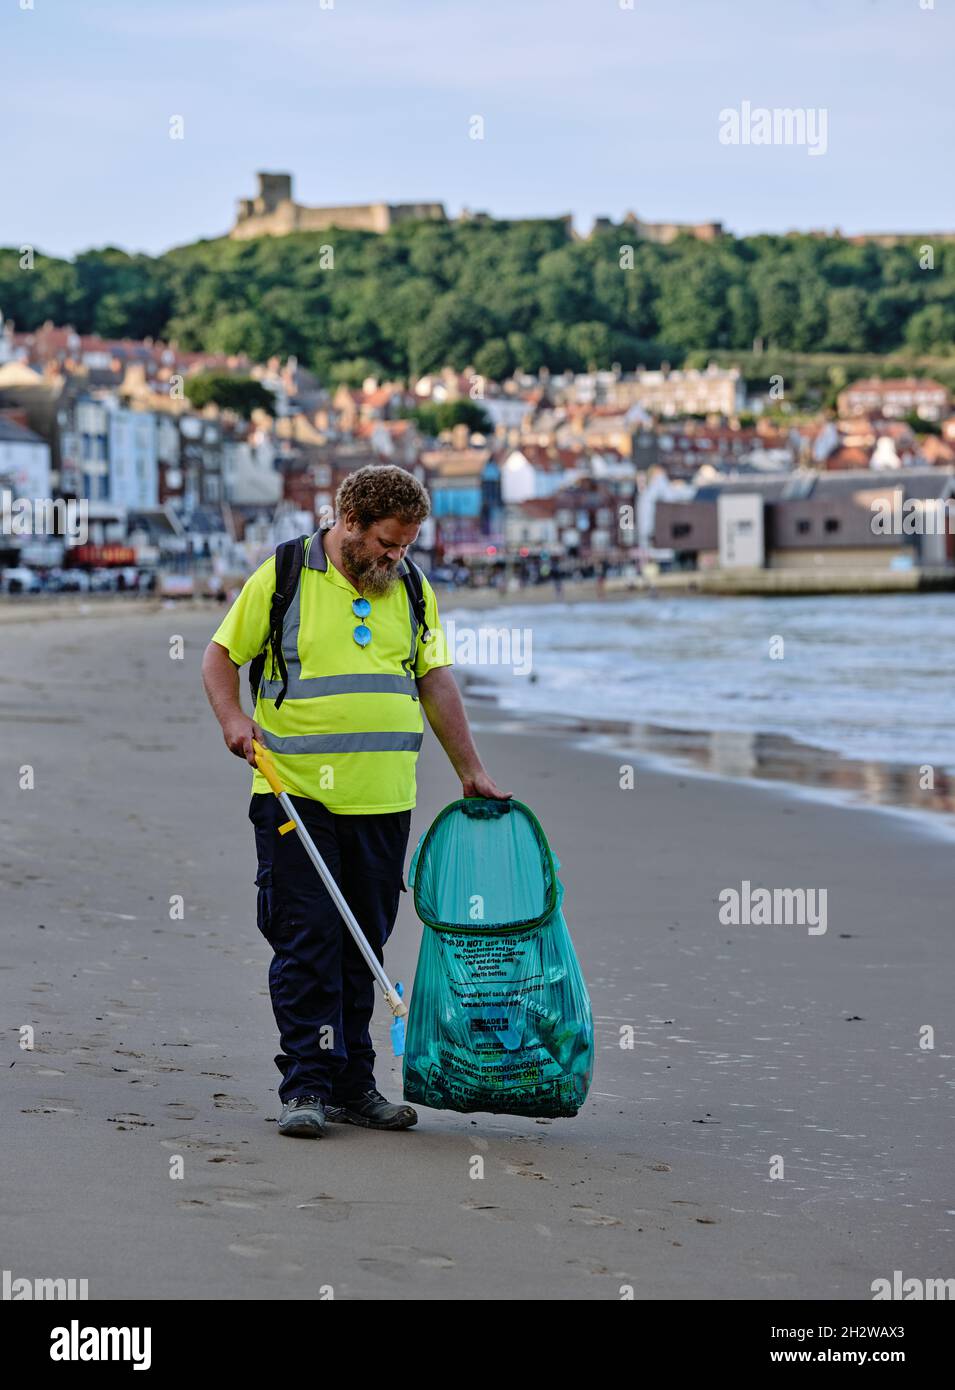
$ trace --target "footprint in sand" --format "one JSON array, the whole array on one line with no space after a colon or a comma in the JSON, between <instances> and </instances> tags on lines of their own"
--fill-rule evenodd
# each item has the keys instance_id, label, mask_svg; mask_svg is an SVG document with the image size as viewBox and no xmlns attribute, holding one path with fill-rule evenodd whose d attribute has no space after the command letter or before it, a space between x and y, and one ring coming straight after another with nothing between
<instances>
[{"instance_id":1,"label":"footprint in sand","mask_svg":"<svg viewBox=\"0 0 955 1390\"><path fill-rule=\"evenodd\" d=\"M525 1177L545 1181L551 1181L550 1176L541 1171L534 1169L532 1165L533 1161L529 1159L519 1159L512 1163L508 1163L504 1165L506 1172L511 1175Z\"/></svg>"},{"instance_id":2,"label":"footprint in sand","mask_svg":"<svg viewBox=\"0 0 955 1390\"><path fill-rule=\"evenodd\" d=\"M578 1214L570 1216L571 1222L591 1226L619 1226L624 1224L619 1218L598 1212L591 1208L574 1204L572 1210Z\"/></svg>"},{"instance_id":3,"label":"footprint in sand","mask_svg":"<svg viewBox=\"0 0 955 1390\"><path fill-rule=\"evenodd\" d=\"M190 1120L195 1119L198 1112L197 1108L187 1103L176 1101L166 1103L164 1109L169 1112L174 1118L186 1120Z\"/></svg>"},{"instance_id":4,"label":"footprint in sand","mask_svg":"<svg viewBox=\"0 0 955 1390\"><path fill-rule=\"evenodd\" d=\"M257 1113L259 1107L247 1098L231 1096L225 1093L214 1093L213 1100L216 1108L229 1109L249 1113Z\"/></svg>"},{"instance_id":5,"label":"footprint in sand","mask_svg":"<svg viewBox=\"0 0 955 1390\"><path fill-rule=\"evenodd\" d=\"M595 1257L576 1257L565 1260L565 1264L579 1268L585 1273L592 1276L606 1275L611 1273L608 1267Z\"/></svg>"},{"instance_id":6,"label":"footprint in sand","mask_svg":"<svg viewBox=\"0 0 955 1390\"><path fill-rule=\"evenodd\" d=\"M456 1262L449 1257L438 1252L420 1250L412 1247L387 1246L381 1256L359 1258L358 1263L364 1270L391 1278L399 1278L406 1275L410 1266L415 1265L440 1270L446 1270L456 1267Z\"/></svg>"},{"instance_id":7,"label":"footprint in sand","mask_svg":"<svg viewBox=\"0 0 955 1390\"><path fill-rule=\"evenodd\" d=\"M262 1199L263 1202L271 1198L285 1198L289 1196L287 1190L275 1184L259 1179L252 1179L245 1181L238 1179L234 1186L214 1188L214 1195L218 1201L230 1201Z\"/></svg>"},{"instance_id":8,"label":"footprint in sand","mask_svg":"<svg viewBox=\"0 0 955 1390\"><path fill-rule=\"evenodd\" d=\"M280 1241L282 1239L277 1233L260 1233L241 1243L230 1244L227 1248L230 1253L247 1258L258 1258L268 1254L274 1242Z\"/></svg>"},{"instance_id":9,"label":"footprint in sand","mask_svg":"<svg viewBox=\"0 0 955 1390\"><path fill-rule=\"evenodd\" d=\"M366 1257L358 1260L359 1266L367 1272L391 1278L403 1278L406 1273L406 1266L398 1261L387 1261L380 1258Z\"/></svg>"},{"instance_id":10,"label":"footprint in sand","mask_svg":"<svg viewBox=\"0 0 955 1390\"><path fill-rule=\"evenodd\" d=\"M350 1203L337 1200L326 1194L322 1193L298 1205L295 1209L309 1212L313 1217L326 1222L337 1222L345 1220L351 1216L352 1208Z\"/></svg>"},{"instance_id":11,"label":"footprint in sand","mask_svg":"<svg viewBox=\"0 0 955 1390\"><path fill-rule=\"evenodd\" d=\"M176 1138L160 1140L162 1146L177 1152L185 1149L194 1151L205 1158L206 1162L250 1165L259 1162L254 1158L241 1156L236 1148L226 1143L203 1139L193 1136L181 1136Z\"/></svg>"},{"instance_id":12,"label":"footprint in sand","mask_svg":"<svg viewBox=\"0 0 955 1390\"><path fill-rule=\"evenodd\" d=\"M177 1204L181 1210L201 1210L210 1215L215 1215L220 1207L232 1210L261 1211L266 1204L265 1199L275 1196L284 1197L288 1195L271 1184L259 1184L251 1183L244 1187L240 1186L214 1189L207 1193L207 1198L181 1199Z\"/></svg>"}]
</instances>

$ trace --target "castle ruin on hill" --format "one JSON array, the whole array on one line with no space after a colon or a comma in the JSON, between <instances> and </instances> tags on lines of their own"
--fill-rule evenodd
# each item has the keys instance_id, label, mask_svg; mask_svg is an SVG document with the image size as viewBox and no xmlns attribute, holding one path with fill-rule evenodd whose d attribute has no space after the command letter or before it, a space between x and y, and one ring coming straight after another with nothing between
<instances>
[{"instance_id":1,"label":"castle ruin on hill","mask_svg":"<svg viewBox=\"0 0 955 1390\"><path fill-rule=\"evenodd\" d=\"M447 223L448 219L443 203L433 202L391 204L382 202L358 205L311 207L295 202L292 196L292 176L287 173L258 172L258 191L255 197L239 199L236 221L229 234L233 239L249 239L261 236L281 236L304 231L323 231L333 228L384 233L400 222L419 220ZM631 212L621 218L621 224L632 228L639 239L667 244L683 233L701 240L717 240L723 233L722 224L715 222L693 224L645 222ZM564 214L557 218L520 220L563 221L569 241L575 237L572 214ZM488 213L465 210L458 221L484 222L492 220ZM611 218L597 218L596 229L612 225Z\"/></svg>"},{"instance_id":2,"label":"castle ruin on hill","mask_svg":"<svg viewBox=\"0 0 955 1390\"><path fill-rule=\"evenodd\" d=\"M311 207L295 202L292 196L292 176L288 173L258 172L256 197L239 199L237 218L228 235L235 239L249 239L264 236L282 236L297 232L325 231L331 228L385 233L400 222L429 221L447 224L450 220L442 202L428 202L393 204L381 202L355 205ZM598 216L589 235L615 227L626 229L635 240L667 245L684 235L705 242L718 242L726 233L722 223L713 221L690 223L645 221L629 210L619 220ZM886 247L909 243L919 237L928 244L955 241L955 232L916 233L910 232L863 233L846 236L838 228L785 234L837 239L856 246L870 242ZM572 213L556 217L502 220L563 222L568 241L588 239L575 232ZM464 209L456 221L481 223L496 220L488 213Z\"/></svg>"},{"instance_id":3,"label":"castle ruin on hill","mask_svg":"<svg viewBox=\"0 0 955 1390\"><path fill-rule=\"evenodd\" d=\"M264 235L281 236L304 231L322 231L332 227L384 233L399 222L413 220L448 221L441 203L388 204L383 202L361 205L310 207L295 202L292 197L292 176L287 173L259 172L257 176L258 192L254 198L239 199L237 219L229 235L236 239L248 239Z\"/></svg>"}]
</instances>

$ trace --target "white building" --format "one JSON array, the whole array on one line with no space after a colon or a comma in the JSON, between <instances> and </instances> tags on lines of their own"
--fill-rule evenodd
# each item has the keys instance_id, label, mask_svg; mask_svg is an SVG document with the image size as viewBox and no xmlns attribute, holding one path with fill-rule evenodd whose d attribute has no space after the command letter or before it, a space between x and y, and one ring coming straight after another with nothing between
<instances>
[{"instance_id":1,"label":"white building","mask_svg":"<svg viewBox=\"0 0 955 1390\"><path fill-rule=\"evenodd\" d=\"M237 505L260 505L271 508L282 498L282 477L275 467L276 450L271 434L252 432L246 439L237 439L226 435L223 440L222 470L225 499Z\"/></svg>"},{"instance_id":2,"label":"white building","mask_svg":"<svg viewBox=\"0 0 955 1390\"><path fill-rule=\"evenodd\" d=\"M78 495L91 501L107 501L109 496L109 467L108 460L109 434L107 409L104 401L91 397L84 397L77 400L74 412L74 428L72 432L76 453L74 462L79 479Z\"/></svg>"},{"instance_id":3,"label":"white building","mask_svg":"<svg viewBox=\"0 0 955 1390\"><path fill-rule=\"evenodd\" d=\"M524 502L536 498L543 498L551 496L565 486L567 478L567 470L558 465L552 468L535 466L521 449L516 449L507 455L501 467L501 500L505 506Z\"/></svg>"},{"instance_id":4,"label":"white building","mask_svg":"<svg viewBox=\"0 0 955 1390\"><path fill-rule=\"evenodd\" d=\"M740 370L736 368L723 369L711 363L705 370L639 370L632 376L617 381L608 397L612 403L621 406L637 405L654 415L669 417L714 414L729 416L738 414L745 405L745 388Z\"/></svg>"},{"instance_id":5,"label":"white building","mask_svg":"<svg viewBox=\"0 0 955 1390\"><path fill-rule=\"evenodd\" d=\"M0 311L0 366L16 359L13 328L12 324L5 320L2 311Z\"/></svg>"},{"instance_id":6,"label":"white building","mask_svg":"<svg viewBox=\"0 0 955 1390\"><path fill-rule=\"evenodd\" d=\"M721 491L717 498L717 516L720 569L759 568L765 564L764 522L764 500L762 494Z\"/></svg>"},{"instance_id":7,"label":"white building","mask_svg":"<svg viewBox=\"0 0 955 1390\"><path fill-rule=\"evenodd\" d=\"M546 550L554 551L561 549L559 528L552 503L529 501L520 506L509 507L505 513L504 526L506 547L511 551L526 547L535 551Z\"/></svg>"},{"instance_id":8,"label":"white building","mask_svg":"<svg viewBox=\"0 0 955 1390\"><path fill-rule=\"evenodd\" d=\"M476 403L488 416L494 429L523 429L524 422L533 414L534 408L532 403L518 397L500 395L478 399Z\"/></svg>"},{"instance_id":9,"label":"white building","mask_svg":"<svg viewBox=\"0 0 955 1390\"><path fill-rule=\"evenodd\" d=\"M108 403L108 497L113 505L131 510L154 509L159 505L158 466L158 433L156 416L151 412L130 410L117 405L110 399Z\"/></svg>"},{"instance_id":10,"label":"white building","mask_svg":"<svg viewBox=\"0 0 955 1390\"><path fill-rule=\"evenodd\" d=\"M51 460L50 447L46 441L22 424L0 415L0 487L11 492L15 498L43 499L51 496Z\"/></svg>"}]
</instances>

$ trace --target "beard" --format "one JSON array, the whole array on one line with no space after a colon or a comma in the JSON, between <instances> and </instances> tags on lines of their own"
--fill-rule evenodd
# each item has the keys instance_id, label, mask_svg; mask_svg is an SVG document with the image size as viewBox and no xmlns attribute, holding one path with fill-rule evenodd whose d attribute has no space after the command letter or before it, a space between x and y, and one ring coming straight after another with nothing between
<instances>
[{"instance_id":1,"label":"beard","mask_svg":"<svg viewBox=\"0 0 955 1390\"><path fill-rule=\"evenodd\" d=\"M377 557L367 549L362 539L346 539L341 542L341 556L348 575L355 587L365 594L383 595L390 591L398 580L397 569L397 562L392 562L386 557Z\"/></svg>"}]
</instances>

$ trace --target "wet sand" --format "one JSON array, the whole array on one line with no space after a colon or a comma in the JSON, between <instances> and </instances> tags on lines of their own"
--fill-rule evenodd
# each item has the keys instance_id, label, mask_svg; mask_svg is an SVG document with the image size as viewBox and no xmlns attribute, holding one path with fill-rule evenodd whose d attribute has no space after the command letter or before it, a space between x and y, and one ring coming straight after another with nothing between
<instances>
[{"instance_id":1,"label":"wet sand","mask_svg":"<svg viewBox=\"0 0 955 1390\"><path fill-rule=\"evenodd\" d=\"M561 730L534 731L474 704L484 762L498 782L534 807L562 864L566 913L593 1001L598 1036L592 1095L577 1119L547 1122L419 1109L418 1128L395 1136L336 1126L317 1144L277 1136L276 1037L267 990L268 947L256 929L247 768L227 754L199 686L198 664L216 613L163 608L9 627L0 698L7 734L2 746L4 1103L4 1266L17 1276L88 1278L90 1298L266 1298L453 1299L619 1299L625 1285L639 1298L869 1299L874 1278L953 1276L951 983L955 961L949 848L917 823L880 812L797 800L779 789L637 767L633 790L621 790L617 761L573 746ZM742 884L828 889L826 934L795 926L721 926L718 896ZM421 759L411 846L459 786L430 732ZM386 960L392 976L411 984L420 928L406 900ZM377 1006L380 1089L398 1098L401 1066L390 1054L387 1011ZM169 659L173 636L185 637L185 660ZM35 789L18 790L25 764L34 767ZM36 1030L33 1050L19 1048L21 1026ZM935 1027L935 1050L919 1048L923 1027ZM476 1154L485 1158L484 1180L469 1177ZM184 920L169 917L175 894L184 900Z\"/></svg>"},{"instance_id":2,"label":"wet sand","mask_svg":"<svg viewBox=\"0 0 955 1390\"><path fill-rule=\"evenodd\" d=\"M583 719L570 715L537 713L533 721L535 730L557 734L576 746L667 770L726 780L784 785L790 795L803 794L812 799L885 809L896 815L906 813L921 823L922 830L950 840L955 837L955 777L943 769L933 769L932 787L923 786L920 767L883 760L849 758L781 734L735 730L700 731L635 721L606 718ZM478 714L486 727L521 734L527 728L527 717L500 706L495 692L479 683L469 686L465 678L463 686L475 707L493 714Z\"/></svg>"}]
</instances>

